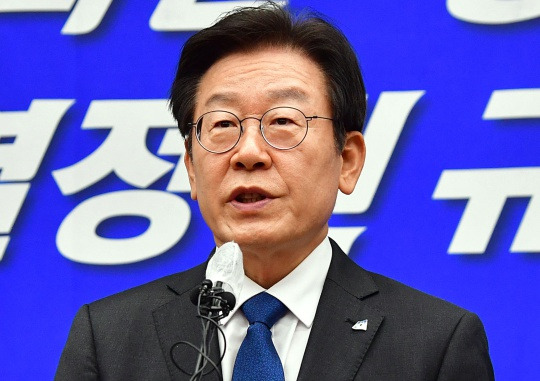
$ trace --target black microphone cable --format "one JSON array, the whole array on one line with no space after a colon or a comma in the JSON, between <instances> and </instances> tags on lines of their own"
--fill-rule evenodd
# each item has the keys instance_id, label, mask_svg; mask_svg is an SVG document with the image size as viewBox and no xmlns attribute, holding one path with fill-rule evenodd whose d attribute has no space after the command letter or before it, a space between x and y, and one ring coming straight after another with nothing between
<instances>
[{"instance_id":1,"label":"black microphone cable","mask_svg":"<svg viewBox=\"0 0 540 381\"><path fill-rule=\"evenodd\" d=\"M218 366L221 362L225 353L226 345L225 343L223 353L220 357L218 364L215 364L209 357L209 351L210 345L214 337L216 329L220 332L224 339L224 343L226 342L224 334L222 329L217 322L224 316L222 314L217 316L212 316L212 310L207 313L201 313L201 305L199 301L198 306L198 317L201 319L202 335L201 347L199 349L199 354L196 363L195 369L190 380L196 381L201 379L204 374L204 370L209 363L211 364L213 369L217 370L220 380L222 376ZM216 297L209 295L209 303L213 305L220 302L219 298L216 302Z\"/></svg>"},{"instance_id":2,"label":"black microphone cable","mask_svg":"<svg viewBox=\"0 0 540 381\"><path fill-rule=\"evenodd\" d=\"M205 280L190 296L191 301L197 306L197 317L201 322L201 331L202 339L199 347L187 341L180 341L172 345L170 352L171 359L174 365L182 372L187 375L191 376L190 381L194 381L201 380L203 376L215 370L222 381L222 376L219 366L224 356L226 349L226 339L223 331L218 322L223 318L227 316L234 307L236 301L233 294L222 289L223 283L218 281L213 288L211 280ZM194 371L191 373L182 368L176 361L174 357L174 351L178 345L187 345L195 350L198 354ZM215 337L216 329L221 335L224 343L223 350L217 363L212 360L209 356L209 349ZM204 372L209 363L211 365L210 370Z\"/></svg>"}]
</instances>

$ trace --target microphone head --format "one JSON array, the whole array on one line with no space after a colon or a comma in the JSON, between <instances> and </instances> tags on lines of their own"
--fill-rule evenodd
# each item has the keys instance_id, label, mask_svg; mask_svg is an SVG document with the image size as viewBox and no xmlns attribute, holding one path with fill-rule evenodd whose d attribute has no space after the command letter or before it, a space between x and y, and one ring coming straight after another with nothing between
<instances>
[{"instance_id":1,"label":"microphone head","mask_svg":"<svg viewBox=\"0 0 540 381\"><path fill-rule=\"evenodd\" d=\"M212 289L212 281L208 279L205 279L199 286L190 291L190 299L192 303L196 306L198 305L199 299L199 294L203 294L201 297L202 300L204 298L208 290Z\"/></svg>"},{"instance_id":2,"label":"microphone head","mask_svg":"<svg viewBox=\"0 0 540 381\"><path fill-rule=\"evenodd\" d=\"M200 291L201 291L200 287L197 287L190 291L190 299L192 303L196 306L198 305Z\"/></svg>"},{"instance_id":3,"label":"microphone head","mask_svg":"<svg viewBox=\"0 0 540 381\"><path fill-rule=\"evenodd\" d=\"M234 307L236 304L236 299L233 293L225 291L224 292L220 294L221 298L224 300L227 305L229 311L231 311Z\"/></svg>"}]
</instances>

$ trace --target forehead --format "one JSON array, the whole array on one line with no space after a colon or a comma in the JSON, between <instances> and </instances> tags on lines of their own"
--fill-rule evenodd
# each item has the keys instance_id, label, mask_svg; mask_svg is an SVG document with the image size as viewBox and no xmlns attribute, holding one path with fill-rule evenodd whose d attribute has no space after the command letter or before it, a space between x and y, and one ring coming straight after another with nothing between
<instances>
[{"instance_id":1,"label":"forehead","mask_svg":"<svg viewBox=\"0 0 540 381\"><path fill-rule=\"evenodd\" d=\"M268 107L280 105L291 105L320 107L328 105L325 77L318 64L305 54L297 49L285 47L268 47L251 51L234 53L226 56L214 63L202 77L197 89L196 102L196 112L206 111L218 107L229 107L253 109L259 107Z\"/></svg>"}]
</instances>

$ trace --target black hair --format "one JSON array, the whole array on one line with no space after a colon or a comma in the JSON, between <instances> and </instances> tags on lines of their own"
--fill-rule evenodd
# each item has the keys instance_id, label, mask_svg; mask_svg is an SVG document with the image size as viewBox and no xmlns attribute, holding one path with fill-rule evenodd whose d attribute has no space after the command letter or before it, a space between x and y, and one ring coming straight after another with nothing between
<instances>
[{"instance_id":1,"label":"black hair","mask_svg":"<svg viewBox=\"0 0 540 381\"><path fill-rule=\"evenodd\" d=\"M366 112L366 93L356 54L344 34L320 15L310 11L296 15L272 2L267 2L260 6L239 8L227 14L212 26L198 32L189 38L183 47L174 81L171 89L169 105L183 137L188 139L188 151L191 155L191 136L189 123L193 122L197 88L202 77L210 67L220 59L230 54L270 46L290 47L304 53L320 67L327 81L328 94L332 108L335 141L337 149L341 151L344 146L346 131L362 131Z\"/></svg>"}]
</instances>

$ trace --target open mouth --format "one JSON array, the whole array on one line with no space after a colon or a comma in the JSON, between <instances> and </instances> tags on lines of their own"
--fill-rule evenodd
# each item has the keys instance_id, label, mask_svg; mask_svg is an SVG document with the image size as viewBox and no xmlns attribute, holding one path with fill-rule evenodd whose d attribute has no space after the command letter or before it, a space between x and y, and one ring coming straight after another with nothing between
<instances>
[{"instance_id":1,"label":"open mouth","mask_svg":"<svg viewBox=\"0 0 540 381\"><path fill-rule=\"evenodd\" d=\"M258 193L243 193L238 195L235 199L237 201L241 203L252 203L260 201L265 199L267 197L263 195Z\"/></svg>"}]
</instances>

